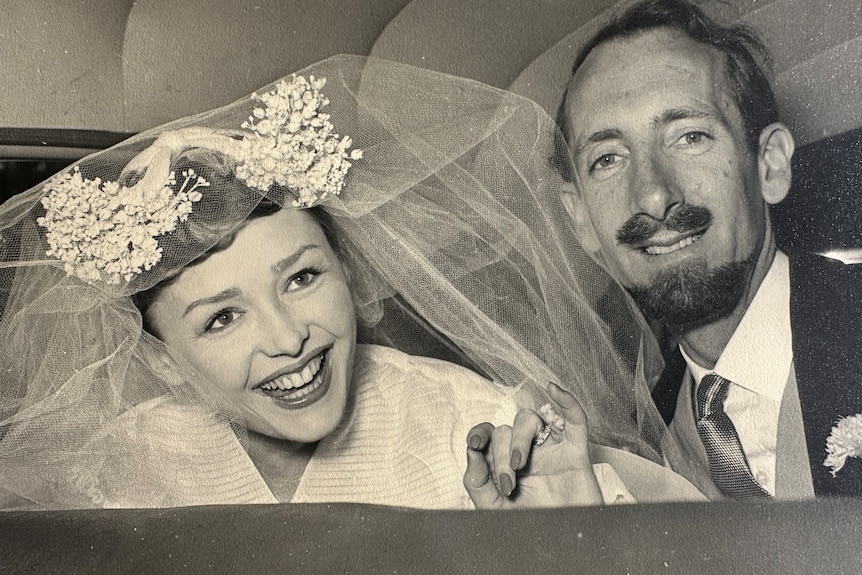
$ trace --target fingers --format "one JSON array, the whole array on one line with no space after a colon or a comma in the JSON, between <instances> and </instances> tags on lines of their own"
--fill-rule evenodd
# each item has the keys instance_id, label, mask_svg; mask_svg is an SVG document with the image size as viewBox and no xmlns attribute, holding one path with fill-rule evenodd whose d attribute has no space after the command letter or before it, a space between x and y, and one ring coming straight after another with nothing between
<instances>
[{"instance_id":1,"label":"fingers","mask_svg":"<svg viewBox=\"0 0 862 575\"><path fill-rule=\"evenodd\" d=\"M515 487L515 473L510 464L512 457L512 428L508 426L495 427L489 423L482 423L472 428L468 433L467 443L468 467L464 477L465 485L471 494L471 499L475 493L484 502L491 502L490 491L486 492L490 487L499 492L494 497L510 496Z\"/></svg>"},{"instance_id":2,"label":"fingers","mask_svg":"<svg viewBox=\"0 0 862 575\"><path fill-rule=\"evenodd\" d=\"M515 488L515 475L510 465L511 455L511 439L512 427L505 425L494 429L487 455L491 469L492 477L503 495L508 497Z\"/></svg>"},{"instance_id":3,"label":"fingers","mask_svg":"<svg viewBox=\"0 0 862 575\"><path fill-rule=\"evenodd\" d=\"M494 426L490 422L485 422L472 427L467 435L468 448L475 451L484 451L487 447L491 440L492 434L494 430Z\"/></svg>"},{"instance_id":4,"label":"fingers","mask_svg":"<svg viewBox=\"0 0 862 575\"><path fill-rule=\"evenodd\" d=\"M511 469L516 471L522 469L527 462L533 445L533 441L544 427L544 422L538 414L531 410L519 410L514 419L511 434L511 444L510 455L508 460Z\"/></svg>"},{"instance_id":5,"label":"fingers","mask_svg":"<svg viewBox=\"0 0 862 575\"><path fill-rule=\"evenodd\" d=\"M500 486L499 473L506 473L505 468L498 472L494 468L494 452L500 450L497 446L508 442L507 432L501 432L490 423L486 422L475 426L468 431L467 467L463 479L464 485L472 501L477 509L497 508L505 504L505 498ZM503 480L503 485L508 490L505 495L509 494L513 488L512 475Z\"/></svg>"},{"instance_id":6,"label":"fingers","mask_svg":"<svg viewBox=\"0 0 862 575\"><path fill-rule=\"evenodd\" d=\"M508 503L508 499L517 487L517 472L525 468L531 457L535 439L544 427L545 423L540 415L531 410L523 409L516 414L512 426L507 425L496 427L487 422L475 426L467 433L467 468L463 478L465 487L477 508L499 507ZM562 401L578 405L572 397L570 402L563 394Z\"/></svg>"},{"instance_id":7,"label":"fingers","mask_svg":"<svg viewBox=\"0 0 862 575\"><path fill-rule=\"evenodd\" d=\"M571 464L584 469L591 468L588 443L589 439L588 432L588 423L586 414L574 396L554 383L550 383L548 387L548 393L551 400L556 404L567 422L566 430L566 438L572 450L570 454Z\"/></svg>"},{"instance_id":8,"label":"fingers","mask_svg":"<svg viewBox=\"0 0 862 575\"><path fill-rule=\"evenodd\" d=\"M467 467L463 479L464 486L477 509L486 509L499 507L504 503L503 498L491 477L491 471L483 452L467 448Z\"/></svg>"},{"instance_id":9,"label":"fingers","mask_svg":"<svg viewBox=\"0 0 862 575\"><path fill-rule=\"evenodd\" d=\"M544 421L535 411L523 409L518 411L511 426L501 426L493 430L490 449L490 459L492 463L491 473L501 492L505 496L509 497L517 486L517 471L523 469L530 458L534 440L544 427Z\"/></svg>"},{"instance_id":10,"label":"fingers","mask_svg":"<svg viewBox=\"0 0 862 575\"><path fill-rule=\"evenodd\" d=\"M565 418L574 425L587 425L587 418L585 412L573 394L563 389L552 381L548 386L548 394L551 400L556 403Z\"/></svg>"}]
</instances>

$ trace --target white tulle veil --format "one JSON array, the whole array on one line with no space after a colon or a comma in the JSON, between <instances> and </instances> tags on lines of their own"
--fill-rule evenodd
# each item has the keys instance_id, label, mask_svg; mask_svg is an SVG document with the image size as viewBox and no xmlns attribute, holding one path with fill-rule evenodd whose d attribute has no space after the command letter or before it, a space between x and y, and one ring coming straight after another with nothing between
<instances>
[{"instance_id":1,"label":"white tulle veil","mask_svg":"<svg viewBox=\"0 0 862 575\"><path fill-rule=\"evenodd\" d=\"M559 133L541 108L524 98L468 80L385 61L341 55L296 73L326 79L327 112L339 133L349 135L364 154L348 171L343 192L322 204L333 220L361 321L360 340L384 343L412 353L429 353L467 365L504 386L525 386L538 398L548 380L574 391L589 416L591 440L659 460L664 425L649 396L650 385L663 365L651 333L622 291L579 245L560 198L560 171L568 169L568 157L555 157ZM157 339L142 330L142 318L129 296L161 281L240 223L262 198L259 192L230 193L213 185L195 205L189 220L219 220L204 243L191 246L176 232L159 237L164 262L118 285L89 283L66 273L61 262L47 255L45 229L36 223L43 214L44 182L0 207L0 334L0 500L24 507L84 507L94 505L85 487L107 459L124 457L112 451L115 419L133 406L162 395L204 406L244 441L244 423L208 389L206 383ZM236 131L252 113L255 101L249 96L228 106L150 130L75 163L84 176L115 182L130 159L151 146L158 134L191 126ZM133 475L143 481L150 470L136 469Z\"/></svg>"}]
</instances>

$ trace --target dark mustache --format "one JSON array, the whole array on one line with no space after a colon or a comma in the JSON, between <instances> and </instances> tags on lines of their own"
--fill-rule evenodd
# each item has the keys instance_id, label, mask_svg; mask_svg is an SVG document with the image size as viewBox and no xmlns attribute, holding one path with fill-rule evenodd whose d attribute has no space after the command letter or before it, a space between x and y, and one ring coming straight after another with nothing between
<instances>
[{"instance_id":1,"label":"dark mustache","mask_svg":"<svg viewBox=\"0 0 862 575\"><path fill-rule=\"evenodd\" d=\"M658 220L642 214L635 215L623 224L617 232L616 238L619 243L632 245L644 243L656 234L662 231L669 231L681 233L702 228L711 223L712 217L708 208L686 204L682 205L675 209L663 220Z\"/></svg>"}]
</instances>

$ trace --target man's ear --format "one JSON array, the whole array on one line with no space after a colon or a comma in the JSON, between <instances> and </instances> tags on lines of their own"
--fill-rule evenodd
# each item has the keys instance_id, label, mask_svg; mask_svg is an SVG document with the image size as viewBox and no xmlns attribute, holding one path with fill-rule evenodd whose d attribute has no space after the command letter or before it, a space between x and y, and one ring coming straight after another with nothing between
<instances>
[{"instance_id":1,"label":"man's ear","mask_svg":"<svg viewBox=\"0 0 862 575\"><path fill-rule=\"evenodd\" d=\"M768 204L777 204L787 197L791 183L791 159L795 149L795 145L792 135L787 127L780 123L773 123L762 130L759 143L758 162L762 196Z\"/></svg>"},{"instance_id":2,"label":"man's ear","mask_svg":"<svg viewBox=\"0 0 862 575\"><path fill-rule=\"evenodd\" d=\"M569 182L565 182L561 190L561 200L567 212L574 222L574 226L577 238L585 250L589 253L594 253L599 251L600 247L599 241L591 220L584 204L574 185Z\"/></svg>"}]
</instances>

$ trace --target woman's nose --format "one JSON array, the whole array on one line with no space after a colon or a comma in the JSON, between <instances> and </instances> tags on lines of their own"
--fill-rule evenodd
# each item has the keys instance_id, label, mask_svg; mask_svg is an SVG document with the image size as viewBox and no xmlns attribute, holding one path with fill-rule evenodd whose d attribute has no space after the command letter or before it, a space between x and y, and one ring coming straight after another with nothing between
<instances>
[{"instance_id":1,"label":"woman's nose","mask_svg":"<svg viewBox=\"0 0 862 575\"><path fill-rule=\"evenodd\" d=\"M674 172L662 159L650 154L642 156L635 161L635 169L630 172L630 188L632 192L632 203L633 213L645 214L657 220L663 220L673 206L684 202L682 191L676 180Z\"/></svg>"},{"instance_id":2,"label":"woman's nose","mask_svg":"<svg viewBox=\"0 0 862 575\"><path fill-rule=\"evenodd\" d=\"M301 313L297 313L296 310L288 310L280 308L270 310L261 323L262 338L261 343L261 350L268 356L286 355L295 357L301 355L305 341L309 338L309 328Z\"/></svg>"}]
</instances>

